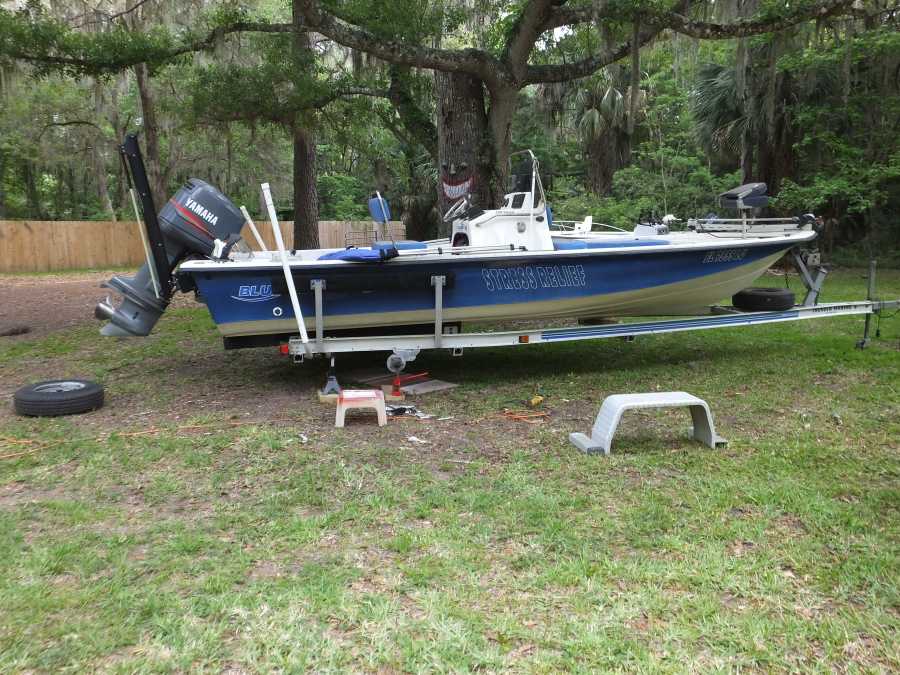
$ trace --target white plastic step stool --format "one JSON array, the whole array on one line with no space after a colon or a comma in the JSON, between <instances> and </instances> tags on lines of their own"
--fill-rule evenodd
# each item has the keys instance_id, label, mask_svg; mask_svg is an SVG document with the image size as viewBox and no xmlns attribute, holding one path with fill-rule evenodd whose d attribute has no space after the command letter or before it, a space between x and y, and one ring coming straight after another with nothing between
<instances>
[{"instance_id":1,"label":"white plastic step stool","mask_svg":"<svg viewBox=\"0 0 900 675\"><path fill-rule=\"evenodd\" d=\"M336 406L335 427L344 427L346 411L352 409L373 409L377 413L378 426L385 426L387 422L384 394L381 390L353 390L343 389L338 396Z\"/></svg>"},{"instance_id":2,"label":"white plastic step stool","mask_svg":"<svg viewBox=\"0 0 900 675\"><path fill-rule=\"evenodd\" d=\"M711 411L705 401L686 392L653 392L648 393L610 395L604 400L599 411L589 437L582 433L571 433L569 437L571 442L584 452L591 454L600 453L609 454L613 437L622 415L625 410L676 407L689 407L693 422L692 437L712 448L727 446L727 441L716 434Z\"/></svg>"}]
</instances>

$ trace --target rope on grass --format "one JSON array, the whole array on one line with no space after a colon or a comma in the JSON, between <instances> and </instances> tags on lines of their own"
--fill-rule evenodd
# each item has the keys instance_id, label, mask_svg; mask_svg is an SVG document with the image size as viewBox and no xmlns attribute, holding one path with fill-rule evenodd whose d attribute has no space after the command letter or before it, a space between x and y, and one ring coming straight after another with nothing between
<instances>
[{"instance_id":1,"label":"rope on grass","mask_svg":"<svg viewBox=\"0 0 900 675\"><path fill-rule=\"evenodd\" d=\"M0 455L0 460L11 459L24 456L31 455L50 447L53 443L45 442L27 450ZM26 439L0 438L0 443L8 443L12 445L34 445L36 441Z\"/></svg>"},{"instance_id":2,"label":"rope on grass","mask_svg":"<svg viewBox=\"0 0 900 675\"><path fill-rule=\"evenodd\" d=\"M520 410L504 409L499 416L512 421L522 421L531 424L538 424L551 416L548 412L529 410Z\"/></svg>"}]
</instances>

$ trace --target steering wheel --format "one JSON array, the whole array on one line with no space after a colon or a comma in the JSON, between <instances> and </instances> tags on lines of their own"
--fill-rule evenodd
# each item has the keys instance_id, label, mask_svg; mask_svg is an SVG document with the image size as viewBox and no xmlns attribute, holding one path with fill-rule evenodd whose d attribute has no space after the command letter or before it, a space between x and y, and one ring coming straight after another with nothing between
<instances>
[{"instance_id":1,"label":"steering wheel","mask_svg":"<svg viewBox=\"0 0 900 675\"><path fill-rule=\"evenodd\" d=\"M457 203L450 207L443 217L444 222L450 221L466 210L469 205L469 195L466 195L457 202Z\"/></svg>"}]
</instances>

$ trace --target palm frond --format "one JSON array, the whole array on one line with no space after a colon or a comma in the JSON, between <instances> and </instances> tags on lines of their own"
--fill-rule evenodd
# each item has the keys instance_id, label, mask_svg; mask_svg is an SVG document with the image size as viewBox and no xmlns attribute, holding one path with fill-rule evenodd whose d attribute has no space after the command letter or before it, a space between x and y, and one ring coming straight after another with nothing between
<instances>
[{"instance_id":1,"label":"palm frond","mask_svg":"<svg viewBox=\"0 0 900 675\"><path fill-rule=\"evenodd\" d=\"M581 136L586 142L590 142L599 138L604 134L608 127L607 121L598 108L589 108L583 112L579 119L578 126L579 132Z\"/></svg>"}]
</instances>

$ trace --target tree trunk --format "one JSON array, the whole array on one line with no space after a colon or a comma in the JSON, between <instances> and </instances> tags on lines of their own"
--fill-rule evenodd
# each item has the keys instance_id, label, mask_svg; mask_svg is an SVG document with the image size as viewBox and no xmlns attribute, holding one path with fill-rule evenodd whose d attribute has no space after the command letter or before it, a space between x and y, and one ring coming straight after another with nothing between
<instances>
[{"instance_id":1,"label":"tree trunk","mask_svg":"<svg viewBox=\"0 0 900 675\"><path fill-rule=\"evenodd\" d=\"M783 179L795 177L797 168L796 156L794 148L798 140L795 128L785 108L790 104L792 88L788 75L772 74L775 79L772 107L773 111L767 118L767 131L758 146L756 179L767 184L769 194L777 194ZM778 114L774 113L777 108Z\"/></svg>"},{"instance_id":2,"label":"tree trunk","mask_svg":"<svg viewBox=\"0 0 900 675\"><path fill-rule=\"evenodd\" d=\"M607 162L603 161L603 153L607 150L604 136L591 141L586 145L585 154L586 175L588 187L593 194L600 196L607 194L612 186L612 173Z\"/></svg>"},{"instance_id":3,"label":"tree trunk","mask_svg":"<svg viewBox=\"0 0 900 675\"><path fill-rule=\"evenodd\" d=\"M226 124L225 127L226 153L226 168L224 180L224 188L225 194L229 194L231 191L231 186L233 178L233 144L232 133L230 124Z\"/></svg>"},{"instance_id":4,"label":"tree trunk","mask_svg":"<svg viewBox=\"0 0 900 675\"><path fill-rule=\"evenodd\" d=\"M119 112L119 91L123 84L127 81L125 73L119 73L111 83L109 89L110 95L109 120L114 131L116 147L116 153L118 153L118 145L124 141L126 126L120 121ZM126 192L126 179L122 162L116 157L113 161L116 177L116 203L126 212L130 208L126 203L128 199Z\"/></svg>"},{"instance_id":5,"label":"tree trunk","mask_svg":"<svg viewBox=\"0 0 900 675\"><path fill-rule=\"evenodd\" d=\"M26 201L28 208L28 215L33 218L41 219L45 219L45 215L41 204L37 187L34 168L31 162L27 160L23 160L21 167L21 172L26 194Z\"/></svg>"},{"instance_id":6,"label":"tree trunk","mask_svg":"<svg viewBox=\"0 0 900 675\"><path fill-rule=\"evenodd\" d=\"M97 193L99 200L109 219L113 222L117 221L115 210L113 206L109 191L105 153L100 148L105 145L105 140L99 131L93 144L92 154ZM103 86L99 80L94 80L94 108L96 117L99 121L104 118L104 111Z\"/></svg>"},{"instance_id":7,"label":"tree trunk","mask_svg":"<svg viewBox=\"0 0 900 675\"><path fill-rule=\"evenodd\" d=\"M388 98L396 110L400 121L406 133L407 138L401 139L401 143L407 144L411 141L421 144L435 163L439 165L438 152L438 133L431 114L422 109L413 92L410 80L410 69L392 64L389 71L390 83L388 94ZM387 126L398 135L393 125L386 122Z\"/></svg>"},{"instance_id":8,"label":"tree trunk","mask_svg":"<svg viewBox=\"0 0 900 675\"><path fill-rule=\"evenodd\" d=\"M441 208L443 212L467 191L473 194L482 208L495 208L501 204L507 191L512 122L518 100L518 90L513 86L490 91L490 108L485 115L485 87L481 81L466 74L435 72L438 103L438 133L441 176Z\"/></svg>"},{"instance_id":9,"label":"tree trunk","mask_svg":"<svg viewBox=\"0 0 900 675\"><path fill-rule=\"evenodd\" d=\"M740 157L742 177L742 183L746 184L753 180L753 152L752 135L749 130L749 125L744 131L741 138L741 157Z\"/></svg>"},{"instance_id":10,"label":"tree trunk","mask_svg":"<svg viewBox=\"0 0 900 675\"><path fill-rule=\"evenodd\" d=\"M295 114L291 127L293 140L293 185L294 219L293 228L294 248L299 249L319 248L317 176L315 135L302 114ZM293 66L298 73L310 68L314 61L310 36L304 28L303 14L297 1L292 3L292 22L294 26L291 45Z\"/></svg>"},{"instance_id":11,"label":"tree trunk","mask_svg":"<svg viewBox=\"0 0 900 675\"><path fill-rule=\"evenodd\" d=\"M5 219L7 214L6 201L6 197L4 189L6 165L6 156L1 147L0 149L0 220ZM2 95L2 90L0 90L0 95Z\"/></svg>"},{"instance_id":12,"label":"tree trunk","mask_svg":"<svg viewBox=\"0 0 900 675\"><path fill-rule=\"evenodd\" d=\"M95 145L93 155L97 185L97 193L103 207L109 219L113 222L117 222L116 212L110 197L109 190L106 165L105 160L100 151Z\"/></svg>"},{"instance_id":13,"label":"tree trunk","mask_svg":"<svg viewBox=\"0 0 900 675\"><path fill-rule=\"evenodd\" d=\"M314 134L298 120L293 127L293 182L294 216L293 230L294 238L294 248L301 249L319 248L318 221L318 200L316 182L316 154Z\"/></svg>"},{"instance_id":14,"label":"tree trunk","mask_svg":"<svg viewBox=\"0 0 900 675\"><path fill-rule=\"evenodd\" d=\"M463 73L435 72L435 87L437 102L438 152L440 175L440 193L439 208L442 214L462 197L471 193L473 201L483 208L490 208L495 204L492 189L491 153L489 147L488 120L485 110L484 87L480 80Z\"/></svg>"},{"instance_id":15,"label":"tree trunk","mask_svg":"<svg viewBox=\"0 0 900 675\"><path fill-rule=\"evenodd\" d=\"M387 192L390 179L390 175L386 161L380 157L374 160L373 172L376 188L378 190L383 194Z\"/></svg>"},{"instance_id":16,"label":"tree trunk","mask_svg":"<svg viewBox=\"0 0 900 675\"><path fill-rule=\"evenodd\" d=\"M510 153L512 120L516 110L518 99L518 90L512 87L490 92L490 109L489 113L491 162L491 197L493 206L500 206L507 191L507 181L509 174L509 157Z\"/></svg>"},{"instance_id":17,"label":"tree trunk","mask_svg":"<svg viewBox=\"0 0 900 675\"><path fill-rule=\"evenodd\" d=\"M427 171L420 171L418 155L415 147L407 144L404 148L410 181L410 193L400 199L403 209L402 219L407 237L414 240L423 240L440 238L441 228L440 216L437 212L438 198L438 188L432 175Z\"/></svg>"},{"instance_id":18,"label":"tree trunk","mask_svg":"<svg viewBox=\"0 0 900 675\"><path fill-rule=\"evenodd\" d=\"M736 76L735 80L737 98L746 122L741 136L740 155L740 160L742 176L742 183L747 183L752 180L753 168L753 137L751 120L752 116L748 82L750 57L750 47L749 42L746 38L742 38L737 41L735 62Z\"/></svg>"},{"instance_id":19,"label":"tree trunk","mask_svg":"<svg viewBox=\"0 0 900 675\"><path fill-rule=\"evenodd\" d=\"M610 129L588 143L585 149L585 160L588 186L592 193L598 196L605 196L611 192L615 173L620 169L630 164L631 158L631 137L624 130Z\"/></svg>"},{"instance_id":20,"label":"tree trunk","mask_svg":"<svg viewBox=\"0 0 900 675\"><path fill-rule=\"evenodd\" d=\"M142 116L142 127L144 131L144 154L146 158L147 169L152 195L157 209L161 209L167 198L166 194L159 148L159 130L153 96L150 86L149 70L146 64L142 63L134 67L141 104Z\"/></svg>"},{"instance_id":21,"label":"tree trunk","mask_svg":"<svg viewBox=\"0 0 900 675\"><path fill-rule=\"evenodd\" d=\"M633 26L632 39L632 44L636 46L631 49L631 65L629 93L629 102L628 117L626 121L627 134L631 137L634 133L638 111L640 76L640 52L639 48L640 26L639 22L635 21Z\"/></svg>"},{"instance_id":22,"label":"tree trunk","mask_svg":"<svg viewBox=\"0 0 900 675\"><path fill-rule=\"evenodd\" d=\"M621 167L617 160L618 154L613 146L615 139L610 138L610 134L603 134L588 143L585 152L587 180L588 186L591 192L598 196L608 195L611 191L614 173Z\"/></svg>"},{"instance_id":23,"label":"tree trunk","mask_svg":"<svg viewBox=\"0 0 900 675\"><path fill-rule=\"evenodd\" d=\"M68 209L66 212L68 219L75 220L80 219L83 212L84 202L76 196L75 177L74 167L70 165L63 175L65 180L67 196L63 204L68 203ZM61 204L60 213L64 212Z\"/></svg>"},{"instance_id":24,"label":"tree trunk","mask_svg":"<svg viewBox=\"0 0 900 675\"><path fill-rule=\"evenodd\" d=\"M65 183L63 174L64 168L57 166L53 171L55 186L55 190L53 194L53 202L51 214L53 220L62 220L61 213L63 204L65 200L63 193L63 188Z\"/></svg>"}]
</instances>

